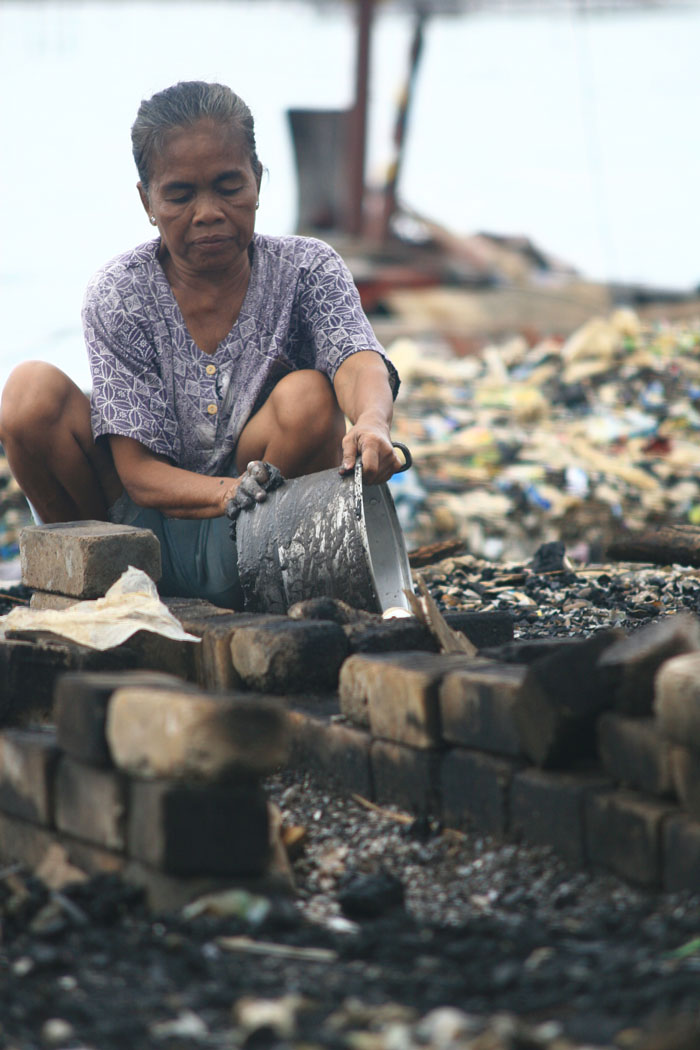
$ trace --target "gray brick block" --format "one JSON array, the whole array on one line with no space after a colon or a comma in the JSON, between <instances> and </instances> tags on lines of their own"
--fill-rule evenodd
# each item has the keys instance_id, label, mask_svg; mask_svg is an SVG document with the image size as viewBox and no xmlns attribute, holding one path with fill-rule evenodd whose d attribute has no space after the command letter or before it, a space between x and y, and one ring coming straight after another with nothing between
<instances>
[{"instance_id":1,"label":"gray brick block","mask_svg":"<svg viewBox=\"0 0 700 1050\"><path fill-rule=\"evenodd\" d=\"M700 752L675 745L671 748L670 757L671 778L677 795L683 808L690 814L693 819L700 819Z\"/></svg>"},{"instance_id":2,"label":"gray brick block","mask_svg":"<svg viewBox=\"0 0 700 1050\"><path fill-rule=\"evenodd\" d=\"M449 672L473 665L473 659L468 657L416 652L395 654L353 655L343 665L340 676L339 689L341 711L352 721L361 726L369 723L373 736L393 740L414 747L433 748L441 742L439 695L440 683Z\"/></svg>"},{"instance_id":3,"label":"gray brick block","mask_svg":"<svg viewBox=\"0 0 700 1050\"><path fill-rule=\"evenodd\" d=\"M134 655L122 647L102 652L70 642L56 639L34 638L33 641L9 639L0 642L0 725L21 725L51 717L55 683L61 674L72 671L121 670L133 667Z\"/></svg>"},{"instance_id":4,"label":"gray brick block","mask_svg":"<svg viewBox=\"0 0 700 1050\"><path fill-rule=\"evenodd\" d=\"M670 741L681 746L688 746L700 751L700 653L692 652L674 657L664 662L656 674L655 689L654 710L661 734Z\"/></svg>"},{"instance_id":5,"label":"gray brick block","mask_svg":"<svg viewBox=\"0 0 700 1050\"><path fill-rule=\"evenodd\" d=\"M530 844L550 846L569 863L575 866L581 866L587 863L585 825L585 799L590 792L611 789L610 781L596 773L564 773L527 769L514 776L511 789L511 832Z\"/></svg>"},{"instance_id":6,"label":"gray brick block","mask_svg":"<svg viewBox=\"0 0 700 1050\"><path fill-rule=\"evenodd\" d=\"M70 607L78 603L81 600L77 598L71 598L64 595L38 590L33 592L30 598L30 609L37 611L51 611L62 610Z\"/></svg>"},{"instance_id":7,"label":"gray brick block","mask_svg":"<svg viewBox=\"0 0 700 1050\"><path fill-rule=\"evenodd\" d=\"M630 718L610 712L603 714L598 723L598 749L602 765L613 781L620 785L644 792L659 797L672 796L674 792L671 771L671 746L661 737L656 721L652 718Z\"/></svg>"},{"instance_id":8,"label":"gray brick block","mask_svg":"<svg viewBox=\"0 0 700 1050\"><path fill-rule=\"evenodd\" d=\"M663 888L668 892L689 891L693 893L700 891L700 823L684 815L680 814L668 817L663 826Z\"/></svg>"},{"instance_id":9,"label":"gray brick block","mask_svg":"<svg viewBox=\"0 0 700 1050\"><path fill-rule=\"evenodd\" d=\"M440 788L443 820L449 827L474 829L483 833L501 836L509 830L510 794L513 776L521 766L517 761L504 758L499 758L476 751L455 747L444 754L440 766Z\"/></svg>"},{"instance_id":10,"label":"gray brick block","mask_svg":"<svg viewBox=\"0 0 700 1050\"><path fill-rule=\"evenodd\" d=\"M286 623L288 618L281 616L270 616L240 613L234 614L229 613L224 617L210 618L203 623L200 621L195 627L188 616L182 617L183 627L201 635L202 641L195 653L196 680L204 689L216 691L241 689L245 686L243 680L234 666L232 654L232 643L237 631L244 627L256 627L265 624Z\"/></svg>"},{"instance_id":11,"label":"gray brick block","mask_svg":"<svg viewBox=\"0 0 700 1050\"><path fill-rule=\"evenodd\" d=\"M54 776L58 753L55 733L48 730L36 730L6 729L0 735L0 810L23 819L48 826L53 825Z\"/></svg>"},{"instance_id":12,"label":"gray brick block","mask_svg":"<svg viewBox=\"0 0 700 1050\"><path fill-rule=\"evenodd\" d=\"M55 698L53 717L56 727L59 747L67 754L81 761L97 766L108 767L112 762L106 737L106 720L109 701L115 691L123 687L180 689L188 687L174 676L156 672L136 670L119 672L80 672L63 674L57 681L54 693Z\"/></svg>"},{"instance_id":13,"label":"gray brick block","mask_svg":"<svg viewBox=\"0 0 700 1050\"><path fill-rule=\"evenodd\" d=\"M649 887L659 886L662 879L662 829L664 820L677 812L676 808L629 791L605 792L588 794L585 803L586 846L589 861L612 871L630 882Z\"/></svg>"},{"instance_id":14,"label":"gray brick block","mask_svg":"<svg viewBox=\"0 0 700 1050\"><path fill-rule=\"evenodd\" d=\"M59 830L84 841L115 851L122 851L125 846L126 811L127 801L125 779L114 771L100 769L64 756L59 763L56 778L56 825Z\"/></svg>"},{"instance_id":15,"label":"gray brick block","mask_svg":"<svg viewBox=\"0 0 700 1050\"><path fill-rule=\"evenodd\" d=\"M278 622L242 627L236 631L231 644L233 666L247 687L263 692L284 693L323 691L337 687L339 670L349 650L347 640L341 626L329 621L298 621L288 618Z\"/></svg>"},{"instance_id":16,"label":"gray brick block","mask_svg":"<svg viewBox=\"0 0 700 1050\"><path fill-rule=\"evenodd\" d=\"M370 747L370 757L375 800L382 805L399 808L420 816L429 815L440 816L439 784L439 770L440 752L432 750L420 749L385 740L374 740Z\"/></svg>"},{"instance_id":17,"label":"gray brick block","mask_svg":"<svg viewBox=\"0 0 700 1050\"><path fill-rule=\"evenodd\" d=\"M596 750L596 720L602 712L613 705L613 685L598 666L598 662L609 647L625 636L621 630L613 629L600 632L571 646L557 650L537 660L529 666L514 706L514 714L523 750L537 766L565 768L572 760L594 758Z\"/></svg>"},{"instance_id":18,"label":"gray brick block","mask_svg":"<svg viewBox=\"0 0 700 1050\"><path fill-rule=\"evenodd\" d=\"M286 708L277 699L241 694L208 694L192 689L169 688L146 688L137 686L119 688L111 697L107 717L107 739L114 764L131 775L153 778L212 780L266 776L285 761L288 743L288 725Z\"/></svg>"},{"instance_id":19,"label":"gray brick block","mask_svg":"<svg viewBox=\"0 0 700 1050\"><path fill-rule=\"evenodd\" d=\"M200 875L261 875L266 869L270 853L268 808L264 792L258 784L199 785L161 780L152 782L132 780L130 784L128 835L128 853L131 858L150 867L181 876Z\"/></svg>"},{"instance_id":20,"label":"gray brick block","mask_svg":"<svg viewBox=\"0 0 700 1050\"><path fill-rule=\"evenodd\" d=\"M345 794L356 793L371 799L373 794L370 760L370 748L371 738L368 732L346 724L313 715L305 711L293 710L289 712L291 743L288 765L294 768L320 774L325 782Z\"/></svg>"},{"instance_id":21,"label":"gray brick block","mask_svg":"<svg viewBox=\"0 0 700 1050\"><path fill-rule=\"evenodd\" d=\"M20 556L23 582L29 587L84 599L101 597L130 565L142 570L157 582L161 573L160 546L156 537L150 530L98 521L84 521L25 527L20 534Z\"/></svg>"},{"instance_id":22,"label":"gray brick block","mask_svg":"<svg viewBox=\"0 0 700 1050\"><path fill-rule=\"evenodd\" d=\"M601 670L609 674L614 685L614 708L621 713L642 716L651 714L654 698L654 677L666 661L678 655L700 650L700 622L697 617L687 614L667 616L634 632L607 649L600 659Z\"/></svg>"},{"instance_id":23,"label":"gray brick block","mask_svg":"<svg viewBox=\"0 0 700 1050\"><path fill-rule=\"evenodd\" d=\"M520 665L475 662L474 667L454 671L445 676L440 686L440 708L444 741L499 754L516 756L522 753L513 711L517 694L525 676L526 668Z\"/></svg>"}]
</instances>

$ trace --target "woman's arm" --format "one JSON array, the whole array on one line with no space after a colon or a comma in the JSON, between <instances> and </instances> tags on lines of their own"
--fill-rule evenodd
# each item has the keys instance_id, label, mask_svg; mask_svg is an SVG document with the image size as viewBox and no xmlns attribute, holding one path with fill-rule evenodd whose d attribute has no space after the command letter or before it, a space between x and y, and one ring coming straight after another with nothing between
<instances>
[{"instance_id":1,"label":"woman's arm","mask_svg":"<svg viewBox=\"0 0 700 1050\"><path fill-rule=\"evenodd\" d=\"M228 502L235 494L241 479L201 475L172 465L165 457L156 454L134 439L122 436L110 435L109 442L117 472L129 496L138 506L154 508L171 517L180 518L212 518L224 514Z\"/></svg>"},{"instance_id":2,"label":"woman's arm","mask_svg":"<svg viewBox=\"0 0 700 1050\"><path fill-rule=\"evenodd\" d=\"M364 480L370 485L387 481L402 465L395 453L391 441L390 429L393 413L393 398L387 367L379 353L369 350L354 353L342 363L335 374L334 387L339 405L352 424L343 441L343 458L341 472L347 473L354 468L356 457L361 454Z\"/></svg>"}]
</instances>

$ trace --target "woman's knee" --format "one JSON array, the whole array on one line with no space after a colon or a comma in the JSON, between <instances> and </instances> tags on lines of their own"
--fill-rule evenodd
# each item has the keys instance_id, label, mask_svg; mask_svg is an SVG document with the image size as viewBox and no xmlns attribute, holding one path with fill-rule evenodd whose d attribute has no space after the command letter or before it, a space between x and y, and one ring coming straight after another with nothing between
<instances>
[{"instance_id":1,"label":"woman's knee","mask_svg":"<svg viewBox=\"0 0 700 1050\"><path fill-rule=\"evenodd\" d=\"M302 431L311 435L325 435L345 428L343 413L338 404L332 384L324 373L313 370L300 370L288 374L276 386L270 396L271 404L281 428L288 430Z\"/></svg>"},{"instance_id":2,"label":"woman's knee","mask_svg":"<svg viewBox=\"0 0 700 1050\"><path fill-rule=\"evenodd\" d=\"M69 377L54 366L41 361L31 361L20 364L12 371L3 389L0 404L0 441L25 440L29 438L41 438L53 429L71 410L71 402L79 395L84 397Z\"/></svg>"}]
</instances>

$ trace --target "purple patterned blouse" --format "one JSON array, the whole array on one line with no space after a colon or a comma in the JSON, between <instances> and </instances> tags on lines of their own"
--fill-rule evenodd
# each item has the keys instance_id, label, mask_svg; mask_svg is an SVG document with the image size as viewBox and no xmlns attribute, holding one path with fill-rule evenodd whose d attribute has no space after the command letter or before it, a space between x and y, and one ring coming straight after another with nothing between
<instances>
[{"instance_id":1,"label":"purple patterned blouse","mask_svg":"<svg viewBox=\"0 0 700 1050\"><path fill-rule=\"evenodd\" d=\"M199 350L190 335L157 255L161 240L155 239L117 257L100 270L88 285L83 306L83 322L92 375L92 425L95 438L111 434L131 437L185 469L208 475L233 473L227 466L246 421L265 401L274 385L289 371L311 368L323 372L332 380L340 364L355 352L370 349L383 355L395 396L399 381L362 310L358 293L346 264L330 246L316 239L295 236L275 237L255 234L251 247L251 276L238 319L212 355Z\"/></svg>"}]
</instances>

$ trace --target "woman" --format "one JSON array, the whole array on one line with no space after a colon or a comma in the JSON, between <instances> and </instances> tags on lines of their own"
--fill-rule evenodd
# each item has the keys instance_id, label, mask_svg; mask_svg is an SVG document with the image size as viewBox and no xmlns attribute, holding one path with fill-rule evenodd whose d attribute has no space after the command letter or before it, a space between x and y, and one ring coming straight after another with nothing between
<instances>
[{"instance_id":1,"label":"woman","mask_svg":"<svg viewBox=\"0 0 700 1050\"><path fill-rule=\"evenodd\" d=\"M332 248L312 238L260 236L254 230L262 169L256 150L253 119L245 103L224 85L185 81L142 102L131 134L141 202L159 237L113 259L90 282L82 311L93 382L91 401L58 368L39 362L24 363L11 374L2 396L0 436L11 470L42 521L111 520L153 529L161 542L163 594L199 595L225 606L240 606L229 520L281 480L336 466L346 474L360 455L367 483L385 482L400 465L390 441L390 423L398 379L363 313L349 272Z\"/></svg>"}]
</instances>

